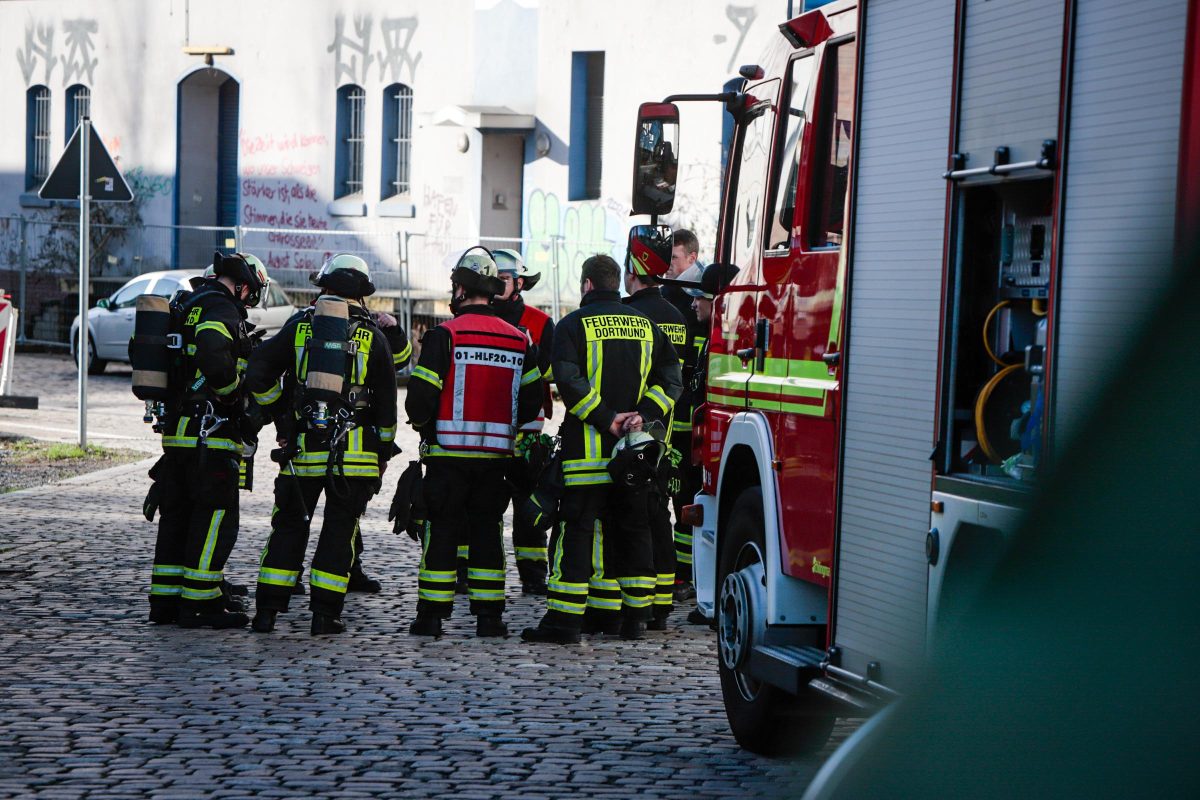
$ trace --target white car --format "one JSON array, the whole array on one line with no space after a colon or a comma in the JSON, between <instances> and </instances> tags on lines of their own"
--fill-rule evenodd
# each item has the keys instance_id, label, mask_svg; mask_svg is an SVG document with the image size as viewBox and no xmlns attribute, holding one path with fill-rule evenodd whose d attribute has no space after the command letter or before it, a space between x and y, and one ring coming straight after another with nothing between
<instances>
[{"instance_id":1,"label":"white car","mask_svg":"<svg viewBox=\"0 0 1200 800\"><path fill-rule=\"evenodd\" d=\"M191 289L190 280L201 275L203 271L198 269L180 269L147 273L132 278L108 298L101 299L96 306L88 310L88 371L92 374L101 373L109 361L128 362L128 345L134 331L135 302L138 295L153 294L169 298L181 289ZM272 281L261 304L248 311L248 319L269 336L278 331L295 312L296 308L285 292ZM79 318L77 314L71 326L70 343L73 358L77 350Z\"/></svg>"}]
</instances>

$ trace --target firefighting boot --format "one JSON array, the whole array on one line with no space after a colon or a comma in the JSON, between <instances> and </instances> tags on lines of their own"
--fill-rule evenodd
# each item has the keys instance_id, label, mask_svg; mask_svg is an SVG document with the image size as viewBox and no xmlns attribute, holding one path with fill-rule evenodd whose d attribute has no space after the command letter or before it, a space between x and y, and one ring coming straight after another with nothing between
<instances>
[{"instance_id":1,"label":"firefighting boot","mask_svg":"<svg viewBox=\"0 0 1200 800\"><path fill-rule=\"evenodd\" d=\"M273 609L258 609L256 612L251 624L252 629L256 632L263 633L268 633L274 630L277 616L279 612Z\"/></svg>"},{"instance_id":2,"label":"firefighting boot","mask_svg":"<svg viewBox=\"0 0 1200 800\"><path fill-rule=\"evenodd\" d=\"M506 638L508 635L508 627L499 616L481 614L477 617L476 630L476 637L497 637Z\"/></svg>"},{"instance_id":3,"label":"firefighting boot","mask_svg":"<svg viewBox=\"0 0 1200 800\"><path fill-rule=\"evenodd\" d=\"M707 625L715 630L715 620L711 620L702 613L699 608L695 608L687 615L686 619L689 624L698 625Z\"/></svg>"},{"instance_id":4,"label":"firefighting boot","mask_svg":"<svg viewBox=\"0 0 1200 800\"><path fill-rule=\"evenodd\" d=\"M670 613L670 607L655 607L652 613L652 618L646 624L647 630L656 631L665 631L667 628L667 620Z\"/></svg>"},{"instance_id":5,"label":"firefighting boot","mask_svg":"<svg viewBox=\"0 0 1200 800\"><path fill-rule=\"evenodd\" d=\"M180 611L178 623L181 628L197 628L206 627L216 629L228 629L244 627L249 623L249 617L244 613L219 610L206 610L184 609Z\"/></svg>"},{"instance_id":6,"label":"firefighting boot","mask_svg":"<svg viewBox=\"0 0 1200 800\"><path fill-rule=\"evenodd\" d=\"M409 630L410 635L417 636L438 637L442 636L442 621L439 617L427 616L419 614L410 625Z\"/></svg>"},{"instance_id":7,"label":"firefighting boot","mask_svg":"<svg viewBox=\"0 0 1200 800\"><path fill-rule=\"evenodd\" d=\"M646 628L646 622L629 616L625 616L621 618L620 627L620 635L622 639L629 640L637 640L643 638L643 634Z\"/></svg>"},{"instance_id":8,"label":"firefighting boot","mask_svg":"<svg viewBox=\"0 0 1200 800\"><path fill-rule=\"evenodd\" d=\"M231 589L223 582L221 585L222 605L225 611L245 613L247 610L245 603L238 597L233 594Z\"/></svg>"},{"instance_id":9,"label":"firefighting boot","mask_svg":"<svg viewBox=\"0 0 1200 800\"><path fill-rule=\"evenodd\" d=\"M517 563L518 572L522 585L522 593L526 595L547 596L546 573L546 562L526 559L519 559Z\"/></svg>"},{"instance_id":10,"label":"firefighting boot","mask_svg":"<svg viewBox=\"0 0 1200 800\"><path fill-rule=\"evenodd\" d=\"M673 590L673 599L675 603L680 604L696 598L696 593L693 585L690 581L682 580L684 581L676 580Z\"/></svg>"},{"instance_id":11,"label":"firefighting boot","mask_svg":"<svg viewBox=\"0 0 1200 800\"><path fill-rule=\"evenodd\" d=\"M233 583L223 578L221 584L222 593L240 597L248 596L249 592L247 585Z\"/></svg>"},{"instance_id":12,"label":"firefighting boot","mask_svg":"<svg viewBox=\"0 0 1200 800\"><path fill-rule=\"evenodd\" d=\"M592 608L588 608L583 616L581 633L590 635L595 634L617 635L621 629L621 620L619 612L613 611L602 611Z\"/></svg>"},{"instance_id":13,"label":"firefighting boot","mask_svg":"<svg viewBox=\"0 0 1200 800\"><path fill-rule=\"evenodd\" d=\"M536 627L526 628L522 631L521 638L524 642L564 645L579 644L581 640L580 631L551 625L540 624Z\"/></svg>"},{"instance_id":14,"label":"firefighting boot","mask_svg":"<svg viewBox=\"0 0 1200 800\"><path fill-rule=\"evenodd\" d=\"M178 606L157 605L151 604L148 620L152 623L160 625L170 624L174 624L178 621L179 611Z\"/></svg>"},{"instance_id":15,"label":"firefighting boot","mask_svg":"<svg viewBox=\"0 0 1200 800\"><path fill-rule=\"evenodd\" d=\"M314 636L321 635L332 635L344 633L347 628L340 618L335 616L314 611L310 628L310 634Z\"/></svg>"},{"instance_id":16,"label":"firefighting boot","mask_svg":"<svg viewBox=\"0 0 1200 800\"><path fill-rule=\"evenodd\" d=\"M382 590L382 586L381 582L366 575L360 562L355 562L352 566L349 575L347 591L373 594L378 593Z\"/></svg>"}]
</instances>

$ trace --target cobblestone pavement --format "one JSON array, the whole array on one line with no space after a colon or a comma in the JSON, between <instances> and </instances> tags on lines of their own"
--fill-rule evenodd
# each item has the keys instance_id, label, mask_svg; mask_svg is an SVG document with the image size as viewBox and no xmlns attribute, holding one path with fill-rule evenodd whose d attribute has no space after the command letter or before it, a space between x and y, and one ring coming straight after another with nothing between
<instances>
[{"instance_id":1,"label":"cobblestone pavement","mask_svg":"<svg viewBox=\"0 0 1200 800\"><path fill-rule=\"evenodd\" d=\"M6 695L0 720L0 796L43 797L521 797L797 797L831 748L853 728L840 724L830 746L818 756L789 764L740 752L728 731L721 703L711 633L673 616L670 630L635 643L594 638L575 648L524 645L517 640L477 640L462 600L441 641L411 639L404 631L415 603L417 549L409 539L390 534L384 497L378 498L363 521L367 569L385 582L383 594L350 596L344 617L350 630L340 637L310 638L306 602L295 603L274 633L191 631L146 624L146 592L154 528L138 514L149 461L0 497L0 689ZM227 570L234 581L252 584L271 509L269 464L259 463L259 490L243 496L242 533ZM536 622L542 603L510 589L516 576L510 561L509 624L514 630ZM141 426L137 404L117 397L129 387L114 375L111 401Z\"/></svg>"}]
</instances>

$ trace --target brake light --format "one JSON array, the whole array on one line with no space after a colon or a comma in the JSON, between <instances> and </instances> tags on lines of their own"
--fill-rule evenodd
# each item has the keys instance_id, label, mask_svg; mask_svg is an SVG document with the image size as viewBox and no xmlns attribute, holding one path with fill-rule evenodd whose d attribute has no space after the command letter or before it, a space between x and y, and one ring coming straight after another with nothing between
<instances>
[{"instance_id":1,"label":"brake light","mask_svg":"<svg viewBox=\"0 0 1200 800\"><path fill-rule=\"evenodd\" d=\"M680 521L689 526L694 527L699 527L703 525L704 517L703 506L698 504L690 504L682 507L680 511Z\"/></svg>"}]
</instances>

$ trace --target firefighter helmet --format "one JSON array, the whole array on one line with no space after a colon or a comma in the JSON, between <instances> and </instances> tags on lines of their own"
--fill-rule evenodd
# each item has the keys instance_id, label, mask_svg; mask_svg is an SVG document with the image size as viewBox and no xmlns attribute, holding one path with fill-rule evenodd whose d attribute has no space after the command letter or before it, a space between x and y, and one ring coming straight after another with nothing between
<instances>
[{"instance_id":1,"label":"firefighter helmet","mask_svg":"<svg viewBox=\"0 0 1200 800\"><path fill-rule=\"evenodd\" d=\"M657 476L659 463L667 448L665 444L650 433L639 431L622 436L612 450L612 456L607 467L610 475L615 484L631 487L647 485Z\"/></svg>"},{"instance_id":2,"label":"firefighter helmet","mask_svg":"<svg viewBox=\"0 0 1200 800\"><path fill-rule=\"evenodd\" d=\"M654 279L664 276L670 267L672 251L671 229L663 225L638 225L630 229L624 267L626 272L640 277Z\"/></svg>"},{"instance_id":3,"label":"firefighter helmet","mask_svg":"<svg viewBox=\"0 0 1200 800\"><path fill-rule=\"evenodd\" d=\"M377 289L371 281L369 268L365 260L354 254L340 253L333 255L326 259L319 271L310 277L311 283L341 297L359 298L369 296Z\"/></svg>"},{"instance_id":4,"label":"firefighter helmet","mask_svg":"<svg viewBox=\"0 0 1200 800\"><path fill-rule=\"evenodd\" d=\"M541 278L540 273L529 272L528 268L517 251L505 248L492 250L493 257L501 274L507 273L513 275L514 280L519 277L524 281L521 290L531 290Z\"/></svg>"},{"instance_id":5,"label":"firefighter helmet","mask_svg":"<svg viewBox=\"0 0 1200 800\"><path fill-rule=\"evenodd\" d=\"M233 281L236 287L244 285L249 288L249 294L244 302L247 307L257 306L261 301L270 282L265 268L260 260L253 256L237 253L226 256L218 252L214 252L213 274L218 277L228 277Z\"/></svg>"},{"instance_id":6,"label":"firefighter helmet","mask_svg":"<svg viewBox=\"0 0 1200 800\"><path fill-rule=\"evenodd\" d=\"M503 293L505 287L499 276L497 263L491 251L481 245L477 245L469 248L460 256L451 274L452 284L462 286L466 290L492 296Z\"/></svg>"}]
</instances>

